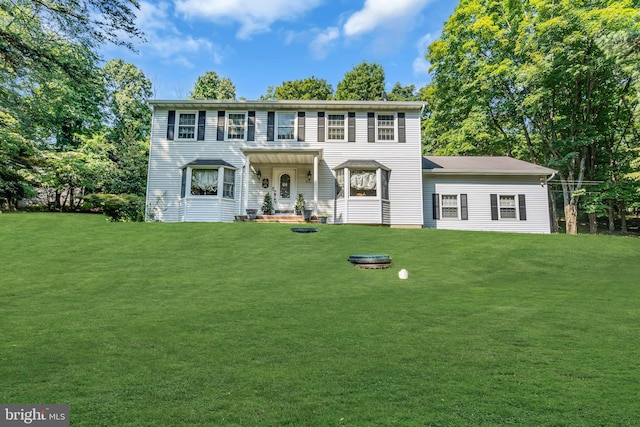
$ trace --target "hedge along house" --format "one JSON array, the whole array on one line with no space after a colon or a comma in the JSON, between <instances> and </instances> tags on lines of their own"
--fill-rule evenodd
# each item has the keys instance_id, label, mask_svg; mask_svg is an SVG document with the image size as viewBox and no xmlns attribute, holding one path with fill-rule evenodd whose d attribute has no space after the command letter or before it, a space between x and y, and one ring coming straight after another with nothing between
<instances>
[{"instance_id":1,"label":"hedge along house","mask_svg":"<svg viewBox=\"0 0 640 427\"><path fill-rule=\"evenodd\" d=\"M554 171L514 159L497 157L422 157L420 118L424 104L417 102L360 101L228 101L204 100L165 101L151 101L153 112L146 205L148 219L173 222L194 221L230 222L250 209L260 210L266 193L272 194L276 213L293 213L297 194L302 194L314 215L325 214L332 224L375 224L396 227L421 227L549 233L550 227L546 180Z\"/></svg>"},{"instance_id":2,"label":"hedge along house","mask_svg":"<svg viewBox=\"0 0 640 427\"><path fill-rule=\"evenodd\" d=\"M408 227L422 227L423 222L420 117L424 104L418 102L354 101L228 101L206 100L150 101L153 111L147 192L147 217L162 221L232 221L248 209L260 209L266 194L271 192L276 212L293 212L297 194L302 194L314 215L327 214L329 224L377 224Z\"/></svg>"}]
</instances>

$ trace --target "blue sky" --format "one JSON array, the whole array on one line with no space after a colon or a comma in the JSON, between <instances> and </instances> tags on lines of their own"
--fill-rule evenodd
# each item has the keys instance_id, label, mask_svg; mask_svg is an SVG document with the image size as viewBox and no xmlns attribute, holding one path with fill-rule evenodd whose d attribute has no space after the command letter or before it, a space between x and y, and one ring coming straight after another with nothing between
<instances>
[{"instance_id":1,"label":"blue sky","mask_svg":"<svg viewBox=\"0 0 640 427\"><path fill-rule=\"evenodd\" d=\"M188 96L198 76L210 70L231 79L236 88L236 96L252 100L266 93L267 87L280 85L284 81L302 79L313 76L327 80L335 89L346 73L362 61L375 62L384 67L388 91L398 81L404 85L414 84L418 88L429 82L428 64L424 58L427 44L438 38L444 24L458 3L449 0L161 0L157 1L141 1L136 20L138 27L145 32L147 43L136 43L138 54L113 46L105 47L102 53L105 60L120 58L137 66L153 82L156 99L183 99Z\"/></svg>"}]
</instances>

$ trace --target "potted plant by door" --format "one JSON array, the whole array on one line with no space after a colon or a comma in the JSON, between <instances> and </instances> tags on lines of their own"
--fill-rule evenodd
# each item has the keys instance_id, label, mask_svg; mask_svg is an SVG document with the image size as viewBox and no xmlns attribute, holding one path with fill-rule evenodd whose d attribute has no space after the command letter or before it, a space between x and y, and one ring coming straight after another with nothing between
<instances>
[{"instance_id":1,"label":"potted plant by door","mask_svg":"<svg viewBox=\"0 0 640 427\"><path fill-rule=\"evenodd\" d=\"M265 195L261 209L262 209L264 215L270 215L272 214L274 209L273 204L273 200L270 192L267 192Z\"/></svg>"},{"instance_id":2,"label":"potted plant by door","mask_svg":"<svg viewBox=\"0 0 640 427\"><path fill-rule=\"evenodd\" d=\"M319 213L318 218L319 223L324 224L326 224L327 220L327 214L320 214Z\"/></svg>"},{"instance_id":3,"label":"potted plant by door","mask_svg":"<svg viewBox=\"0 0 640 427\"><path fill-rule=\"evenodd\" d=\"M303 194L299 193L296 200L294 208L297 215L301 215L305 209L306 207L306 202L304 198Z\"/></svg>"},{"instance_id":4,"label":"potted plant by door","mask_svg":"<svg viewBox=\"0 0 640 427\"><path fill-rule=\"evenodd\" d=\"M246 209L247 217L250 220L255 220L257 215L258 209Z\"/></svg>"}]
</instances>

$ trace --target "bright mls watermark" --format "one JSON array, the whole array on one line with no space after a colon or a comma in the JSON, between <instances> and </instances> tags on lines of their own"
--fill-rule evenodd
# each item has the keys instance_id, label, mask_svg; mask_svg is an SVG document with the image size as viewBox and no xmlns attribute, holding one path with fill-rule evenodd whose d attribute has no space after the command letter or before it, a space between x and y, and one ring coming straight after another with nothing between
<instances>
[{"instance_id":1,"label":"bright mls watermark","mask_svg":"<svg viewBox=\"0 0 640 427\"><path fill-rule=\"evenodd\" d=\"M21 426L27 425L41 427L69 427L69 405L63 404L54 404L48 405L44 404L32 405L10 404L0 404L0 427Z\"/></svg>"}]
</instances>

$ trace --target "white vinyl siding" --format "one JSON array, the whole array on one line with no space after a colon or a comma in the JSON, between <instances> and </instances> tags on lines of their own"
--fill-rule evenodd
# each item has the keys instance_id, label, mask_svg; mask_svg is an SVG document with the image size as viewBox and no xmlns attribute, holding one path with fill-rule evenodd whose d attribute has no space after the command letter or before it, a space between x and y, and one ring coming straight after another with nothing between
<instances>
[{"instance_id":1,"label":"white vinyl siding","mask_svg":"<svg viewBox=\"0 0 640 427\"><path fill-rule=\"evenodd\" d=\"M421 149L419 111L406 112L406 144L369 144L367 138L367 110L355 111L355 143L339 144L327 138L327 123L330 115L340 116L342 131L337 133L346 141L348 113L342 110L334 111L324 108L317 110L302 110L305 114L305 140L267 141L267 111L274 111L272 105L255 111L255 141L246 141L248 112L224 108L224 138L228 137L228 119L230 114L244 113L244 140L235 140L232 145L217 140L218 108L206 109L206 129L204 141L185 141L179 144L167 140L167 109L156 108L153 115L147 194L147 211L154 211L156 219L164 221L233 221L235 215L243 215L245 207L260 208L266 189L262 188L262 179L269 179L269 187L274 184L271 172L274 167L282 167L283 163L251 163L251 167L263 173L259 180L253 172L247 174L244 169L247 162L242 149L312 150L322 150L316 177L307 183L307 171L314 172L313 163L290 164L297 170L298 192L303 193L310 206L313 200L314 179L318 181L318 197L317 212L327 214L329 223L348 223L387 224L394 226L422 226ZM348 212L335 198L335 166L352 159L374 159L392 171L380 179L388 180L388 194L360 199L371 199L374 205L347 206ZM221 159L237 168L235 175L234 200L222 197L222 175L217 196L181 197L182 167L197 159ZM318 142L318 111L325 111L325 142ZM288 114L292 112L290 108L282 112L275 109L277 128L279 113ZM195 111L196 134L199 114ZM177 137L178 115L178 110L175 119ZM249 179L249 189L245 187L245 179Z\"/></svg>"},{"instance_id":2,"label":"white vinyl siding","mask_svg":"<svg viewBox=\"0 0 640 427\"><path fill-rule=\"evenodd\" d=\"M515 176L511 175L499 176L478 176L468 175L444 176L433 173L424 173L423 178L423 198L424 226L430 228L487 231L497 231L535 233L550 233L549 208L547 190L546 186L540 186L540 176ZM468 219L464 221L438 220L433 218L432 194L466 194ZM516 219L492 220L491 199L491 194L514 196ZM526 195L526 221L519 220L518 203L518 195Z\"/></svg>"}]
</instances>

